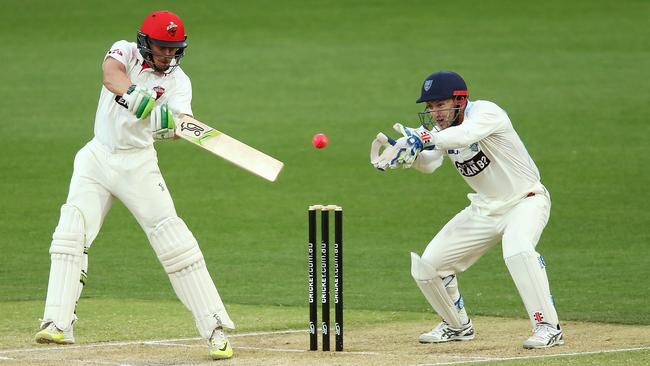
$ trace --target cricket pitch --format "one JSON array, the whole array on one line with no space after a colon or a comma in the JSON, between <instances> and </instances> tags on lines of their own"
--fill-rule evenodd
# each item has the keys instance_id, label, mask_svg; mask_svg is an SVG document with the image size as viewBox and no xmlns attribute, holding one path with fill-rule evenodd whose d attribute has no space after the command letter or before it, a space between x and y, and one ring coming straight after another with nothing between
<instances>
[{"instance_id":1,"label":"cricket pitch","mask_svg":"<svg viewBox=\"0 0 650 366\"><path fill-rule=\"evenodd\" d=\"M650 326L636 326L578 322L564 322L565 345L541 350L524 350L521 343L529 336L527 320L484 317L473 318L477 336L473 341L438 344L419 344L416 337L433 325L415 321L370 325L345 330L345 352L308 351L309 343L307 330L292 330L250 333L234 333L229 336L236 354L232 360L212 361L207 356L207 347L202 339L192 338L165 340L117 341L84 344L81 335L79 344L67 346L44 346L30 345L26 348L0 349L0 365L130 365L352 365L444 365L522 359L537 359L604 352L618 352L626 350L650 349Z\"/></svg>"}]
</instances>

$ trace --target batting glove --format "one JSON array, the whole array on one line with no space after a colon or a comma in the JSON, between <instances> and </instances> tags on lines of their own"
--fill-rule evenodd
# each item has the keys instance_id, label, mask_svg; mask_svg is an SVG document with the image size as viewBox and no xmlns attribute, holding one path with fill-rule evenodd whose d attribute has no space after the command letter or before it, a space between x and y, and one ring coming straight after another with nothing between
<instances>
[{"instance_id":1,"label":"batting glove","mask_svg":"<svg viewBox=\"0 0 650 366\"><path fill-rule=\"evenodd\" d=\"M173 112L168 108L167 104L162 104L164 105L154 107L151 112L151 116L150 121L153 138L156 140L161 140L174 138L175 134L175 125L174 121Z\"/></svg>"},{"instance_id":2,"label":"batting glove","mask_svg":"<svg viewBox=\"0 0 650 366\"><path fill-rule=\"evenodd\" d=\"M131 85L127 91L123 98L126 103L126 108L131 112L139 119L144 119L149 115L154 107L157 95L156 91L142 87Z\"/></svg>"}]
</instances>

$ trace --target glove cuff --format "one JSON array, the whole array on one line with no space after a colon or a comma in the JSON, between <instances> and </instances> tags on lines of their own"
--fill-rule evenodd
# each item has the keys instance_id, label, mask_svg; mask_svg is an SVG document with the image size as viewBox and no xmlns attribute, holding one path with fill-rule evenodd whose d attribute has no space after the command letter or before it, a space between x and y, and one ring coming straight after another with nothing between
<instances>
[{"instance_id":1,"label":"glove cuff","mask_svg":"<svg viewBox=\"0 0 650 366\"><path fill-rule=\"evenodd\" d=\"M424 150L428 150L433 149L435 148L435 144L433 144L432 137L432 133L424 127L420 127L414 130L416 133L418 137L421 142L423 151Z\"/></svg>"}]
</instances>

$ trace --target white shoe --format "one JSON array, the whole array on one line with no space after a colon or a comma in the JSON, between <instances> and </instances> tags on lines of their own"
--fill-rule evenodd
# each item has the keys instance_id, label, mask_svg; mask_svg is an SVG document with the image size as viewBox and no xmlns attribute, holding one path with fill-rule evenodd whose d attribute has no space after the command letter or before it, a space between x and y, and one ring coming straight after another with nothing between
<instances>
[{"instance_id":1,"label":"white shoe","mask_svg":"<svg viewBox=\"0 0 650 366\"><path fill-rule=\"evenodd\" d=\"M233 350L230 343L221 327L214 330L208 342L210 352L209 352L211 359L230 359L233 355Z\"/></svg>"},{"instance_id":2,"label":"white shoe","mask_svg":"<svg viewBox=\"0 0 650 366\"><path fill-rule=\"evenodd\" d=\"M419 343L437 343L453 341L465 341L474 339L474 331L471 320L460 329L456 329L452 328L444 321L439 324L429 332L421 334L419 337Z\"/></svg>"},{"instance_id":3,"label":"white shoe","mask_svg":"<svg viewBox=\"0 0 650 366\"><path fill-rule=\"evenodd\" d=\"M526 340L523 344L524 349L529 349L546 348L564 344L563 333L559 326L556 327L548 323L538 323L533 331L533 335Z\"/></svg>"},{"instance_id":4,"label":"white shoe","mask_svg":"<svg viewBox=\"0 0 650 366\"><path fill-rule=\"evenodd\" d=\"M62 330L55 326L53 322L48 322L43 324L40 331L36 333L35 338L34 337L35 342L45 344L49 343L62 344L72 344L75 342L73 334L72 325L66 330Z\"/></svg>"}]
</instances>

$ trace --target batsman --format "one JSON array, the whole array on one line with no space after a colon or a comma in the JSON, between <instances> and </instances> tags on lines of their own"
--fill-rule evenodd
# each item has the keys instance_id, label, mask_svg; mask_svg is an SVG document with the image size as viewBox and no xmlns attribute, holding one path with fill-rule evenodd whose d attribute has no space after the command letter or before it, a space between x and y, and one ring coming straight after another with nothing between
<instances>
[{"instance_id":1,"label":"batsman","mask_svg":"<svg viewBox=\"0 0 650 366\"><path fill-rule=\"evenodd\" d=\"M215 359L231 358L234 352L222 328L234 327L210 275L196 239L184 221L178 217L168 188L159 169L156 152L153 146L154 141L174 138L174 121L185 115L192 116L192 91L190 80L179 65L188 44L184 24L178 16L168 11L156 11L146 17L137 35L137 42L119 41L113 44L103 59L103 84L95 117L94 136L76 155L67 199L61 208L60 216L50 247L51 263L47 295L43 318L34 340L39 343L74 344L73 325L77 319L75 309L87 278L88 262L88 251L97 235L114 198L119 199L133 215L146 234L179 299L192 314L200 335L208 341L210 356Z\"/></svg>"},{"instance_id":2,"label":"batsman","mask_svg":"<svg viewBox=\"0 0 650 366\"><path fill-rule=\"evenodd\" d=\"M470 101L467 86L462 77L455 72L439 71L428 76L423 83L418 103L426 103L424 111L419 114L421 126L412 129L398 124L393 127L404 136L395 141L380 133L372 144L371 163L379 170L412 167L424 173L433 173L448 158L462 177L475 192L468 195L470 204L449 221L431 240L421 256L411 252L411 273L417 285L430 305L441 316L442 321L430 331L418 336L421 343L436 343L474 339L475 332L458 287L457 274L466 270L494 245L501 242L504 261L522 299L531 322L532 335L522 343L526 349L544 348L564 344L563 334L550 290L543 257L536 250L540 236L549 218L551 204L549 192L541 182L538 169L515 130L506 112L494 103L482 100Z\"/></svg>"}]
</instances>

